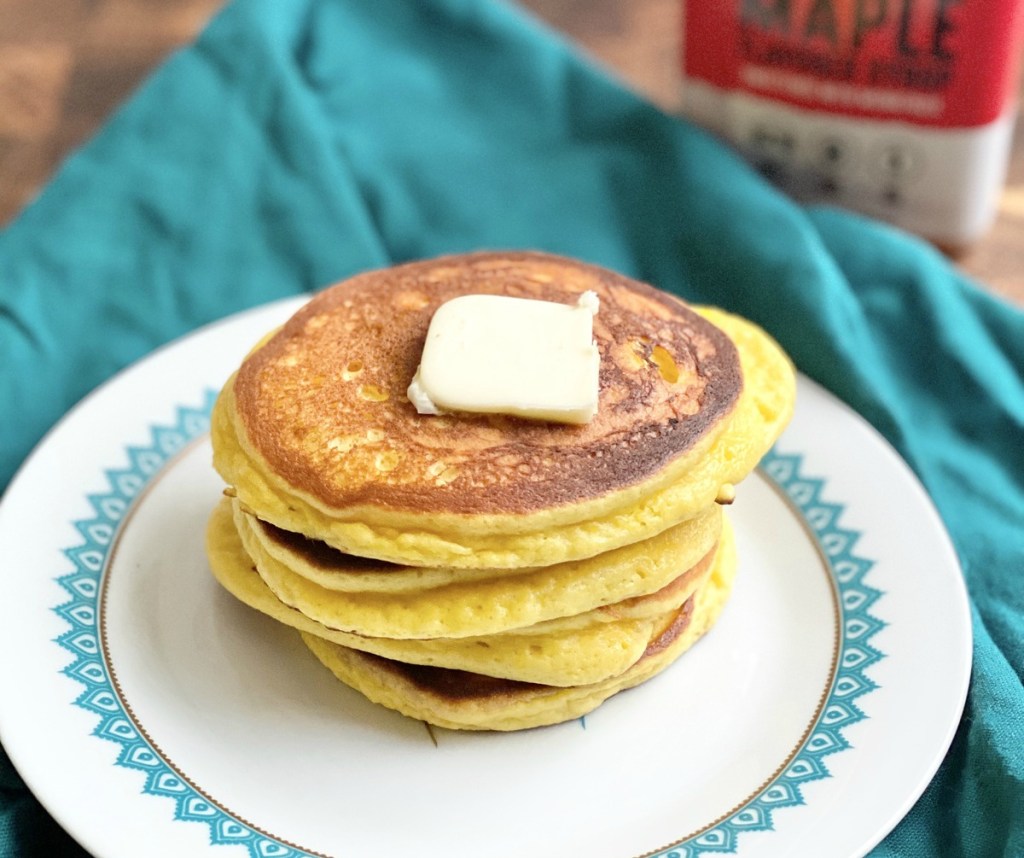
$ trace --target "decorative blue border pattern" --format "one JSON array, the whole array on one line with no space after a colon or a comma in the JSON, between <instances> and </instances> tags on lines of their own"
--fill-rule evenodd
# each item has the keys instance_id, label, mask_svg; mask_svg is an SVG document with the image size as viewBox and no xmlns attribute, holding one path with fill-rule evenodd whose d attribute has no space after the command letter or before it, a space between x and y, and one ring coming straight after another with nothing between
<instances>
[{"instance_id":1,"label":"decorative blue border pattern","mask_svg":"<svg viewBox=\"0 0 1024 858\"><path fill-rule=\"evenodd\" d=\"M173 427L153 427L149 445L127 448L128 467L105 471L110 490L88 497L95 516L74 523L85 542L64 552L75 570L57 579L71 599L54 609L70 626L56 641L75 658L62 672L85 686L75 703L100 718L93 734L121 745L118 765L146 773L144 792L175 800L175 819L207 823L212 844L244 845L252 858L316 858L312 854L268 836L214 804L177 772L138 730L119 698L101 652L99 621L101 581L120 524L149 482L190 442L206 434L216 391L208 391L200 408L179 407ZM853 552L859 535L838 525L843 506L822 500L823 481L802 476L800 456L771 452L761 461L761 470L780 487L805 520L827 560L839 595L840 621L839 657L836 676L815 724L789 764L751 800L712 828L656 854L653 858L693 858L708 853L734 853L740 833L773 829L772 814L779 808L803 804L802 784L831 776L823 758L849 747L841 731L866 717L854 701L876 687L864 671L884 655L868 643L884 624L868 611L882 593L863 582L872 563Z\"/></svg>"},{"instance_id":2,"label":"decorative blue border pattern","mask_svg":"<svg viewBox=\"0 0 1024 858\"><path fill-rule=\"evenodd\" d=\"M775 810L804 804L801 785L830 776L824 757L850 747L841 730L867 717L854 701L877 687L864 671L885 655L869 644L870 638L886 625L868 611L882 593L863 581L873 562L857 555L854 550L860 534L838 526L843 506L823 500L824 481L801 475L802 456L784 455L773 449L761 461L760 468L784 493L800 513L827 561L839 598L839 650L835 677L818 717L791 762L752 799L715 826L656 854L651 858L695 858L706 853L734 853L741 833L772 830Z\"/></svg>"},{"instance_id":3,"label":"decorative blue border pattern","mask_svg":"<svg viewBox=\"0 0 1024 858\"><path fill-rule=\"evenodd\" d=\"M72 600L53 609L71 626L56 641L76 658L62 672L86 686L76 704L100 717L93 734L121 745L118 765L146 773L143 792L175 800L175 819L207 823L212 844L230 844L246 846L252 858L315 858L306 852L267 836L212 803L183 778L139 732L120 702L101 652L99 621L101 580L117 530L133 503L158 472L191 442L209 431L209 416L217 393L207 390L204 404L198 408L179 407L173 427L153 427L149 445L127 448L128 467L105 471L110 491L88 497L95 517L74 523L85 542L64 552L76 570L57 579Z\"/></svg>"}]
</instances>

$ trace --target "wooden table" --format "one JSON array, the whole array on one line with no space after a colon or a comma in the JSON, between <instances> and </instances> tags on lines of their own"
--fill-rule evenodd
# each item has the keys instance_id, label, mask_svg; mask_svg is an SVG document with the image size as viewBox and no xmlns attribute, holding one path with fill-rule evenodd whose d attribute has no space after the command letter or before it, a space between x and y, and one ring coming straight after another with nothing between
<instances>
[{"instance_id":1,"label":"wooden table","mask_svg":"<svg viewBox=\"0 0 1024 858\"><path fill-rule=\"evenodd\" d=\"M6 224L36 193L70 151L88 138L111 112L170 51L192 39L224 0L0 0L0 224ZM680 0L521 0L523 5L570 37L634 89L671 113L679 106L678 51L680 27ZM990 234L957 262L964 270L997 293L1024 307L1024 134L1018 132L997 222Z\"/></svg>"}]
</instances>

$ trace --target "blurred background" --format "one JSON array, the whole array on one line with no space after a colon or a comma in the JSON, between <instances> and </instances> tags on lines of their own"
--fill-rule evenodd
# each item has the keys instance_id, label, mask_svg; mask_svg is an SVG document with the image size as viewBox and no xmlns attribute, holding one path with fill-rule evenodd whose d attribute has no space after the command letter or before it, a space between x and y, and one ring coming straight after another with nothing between
<instances>
[{"instance_id":1,"label":"blurred background","mask_svg":"<svg viewBox=\"0 0 1024 858\"><path fill-rule=\"evenodd\" d=\"M0 229L32 199L68 154L92 135L108 116L168 54L194 38L225 0L0 0ZM669 112L677 111L680 103L679 50L681 31L681 0L521 0L520 5L558 30L631 88ZM1007 184L1001 197L996 224L986 237L957 258L961 268L996 293L1024 306L1024 138L1018 121Z\"/></svg>"}]
</instances>

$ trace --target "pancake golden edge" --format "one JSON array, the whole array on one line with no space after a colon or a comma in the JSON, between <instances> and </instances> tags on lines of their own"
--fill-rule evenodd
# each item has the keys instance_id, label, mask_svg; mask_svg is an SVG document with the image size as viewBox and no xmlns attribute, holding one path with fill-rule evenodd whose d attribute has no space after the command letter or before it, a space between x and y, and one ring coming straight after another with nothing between
<instances>
[{"instance_id":1,"label":"pancake golden edge","mask_svg":"<svg viewBox=\"0 0 1024 858\"><path fill-rule=\"evenodd\" d=\"M651 539L582 561L524 570L513 570L515 575L502 577L503 570L492 570L494 578L411 592L338 592L320 585L319 577L336 573L334 568L308 578L316 564L299 553L267 554L257 518L239 511L236 504L232 512L243 546L264 582L281 601L329 626L371 636L410 638L411 625L400 621L410 619L428 636L451 637L510 634L533 635L550 634L618 620L648 618L678 607L689 596L711 562L722 526L721 513L716 507ZM332 554L332 566L360 560L320 544L317 549ZM469 615L471 626L457 631L459 617ZM373 633L362 623L367 619L380 627ZM385 627L390 620L400 631ZM409 567L395 567L397 575ZM523 625L540 617L552 617Z\"/></svg>"},{"instance_id":2,"label":"pancake golden edge","mask_svg":"<svg viewBox=\"0 0 1024 858\"><path fill-rule=\"evenodd\" d=\"M207 552L214 576L227 591L244 604L297 630L349 648L355 648L397 661L462 670L495 677L551 685L587 685L622 673L641 657L653 633L666 614L640 617L629 616L629 609L613 605L599 610L606 612L620 611L624 618L608 613L607 622L589 622L567 631L525 634L512 633L444 640L396 640L368 637L329 628L281 602L258 576L237 532L230 502L224 498L211 516L207 532ZM694 584L699 585L713 573L724 551L726 557L733 552L731 531L726 524L713 559ZM669 614L674 614L680 603L692 593L691 588L675 596Z\"/></svg>"},{"instance_id":3,"label":"pancake golden edge","mask_svg":"<svg viewBox=\"0 0 1024 858\"><path fill-rule=\"evenodd\" d=\"M400 638L465 637L505 632L547 622L547 630L572 625L571 618L597 608L656 592L697 563L713 548L721 532L722 509L714 504L702 513L651 538L591 558L542 567L512 575L406 593L349 593L328 589L301 575L301 558L289 557L290 566L266 551L251 523L252 518L234 501L234 520L244 548L267 585L281 601L329 627L374 637Z\"/></svg>"},{"instance_id":4,"label":"pancake golden edge","mask_svg":"<svg viewBox=\"0 0 1024 858\"><path fill-rule=\"evenodd\" d=\"M248 523L261 547L266 554L326 589L354 593L364 592L398 594L443 587L451 584L490 579L501 575L508 576L531 571L537 567L524 567L513 569L464 568L460 569L400 565L340 552L321 542L317 550L331 551L338 556L356 560L358 565L333 562L327 568L315 558L301 557L286 542L292 540L308 540L300 534L285 532L262 520L254 513L248 513Z\"/></svg>"},{"instance_id":5,"label":"pancake golden edge","mask_svg":"<svg viewBox=\"0 0 1024 858\"><path fill-rule=\"evenodd\" d=\"M336 677L374 702L413 718L441 727L459 730L511 731L556 724L585 715L615 694L644 682L668 667L708 631L718 618L731 591L736 565L731 539L725 539L709 580L692 598L692 609L687 617L685 605L676 618L685 622L680 632L666 642L654 638L639 660L621 674L590 684L559 688L530 685L497 689L494 693L474 697L447 695L415 682L400 666L303 632L302 641Z\"/></svg>"},{"instance_id":6,"label":"pancake golden edge","mask_svg":"<svg viewBox=\"0 0 1024 858\"><path fill-rule=\"evenodd\" d=\"M769 336L751 322L714 308L693 308L728 335L737 347L743 376L743 390L731 415L655 476L634 485L574 504L520 515L486 514L434 514L364 505L341 510L332 509L273 473L246 437L234 405L233 378L224 386L211 417L215 467L236 492L241 503L278 527L319 539L345 552L406 565L454 568L520 568L577 560L648 538L694 515L714 502L724 486L742 481L772 445L791 417L795 396L795 373L788 357Z\"/></svg>"}]
</instances>

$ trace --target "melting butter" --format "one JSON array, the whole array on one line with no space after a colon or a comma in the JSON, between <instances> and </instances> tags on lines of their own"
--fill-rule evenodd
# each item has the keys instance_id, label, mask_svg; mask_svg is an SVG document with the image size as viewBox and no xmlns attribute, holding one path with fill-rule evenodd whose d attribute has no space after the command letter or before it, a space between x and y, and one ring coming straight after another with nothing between
<instances>
[{"instance_id":1,"label":"melting butter","mask_svg":"<svg viewBox=\"0 0 1024 858\"><path fill-rule=\"evenodd\" d=\"M599 309L599 297L592 290L582 294L575 305L494 295L464 295L440 305L431 320L418 369L406 393L420 414L456 412L505 414L529 419L578 424L588 423L597 412L600 356L593 338L593 319Z\"/></svg>"}]
</instances>

